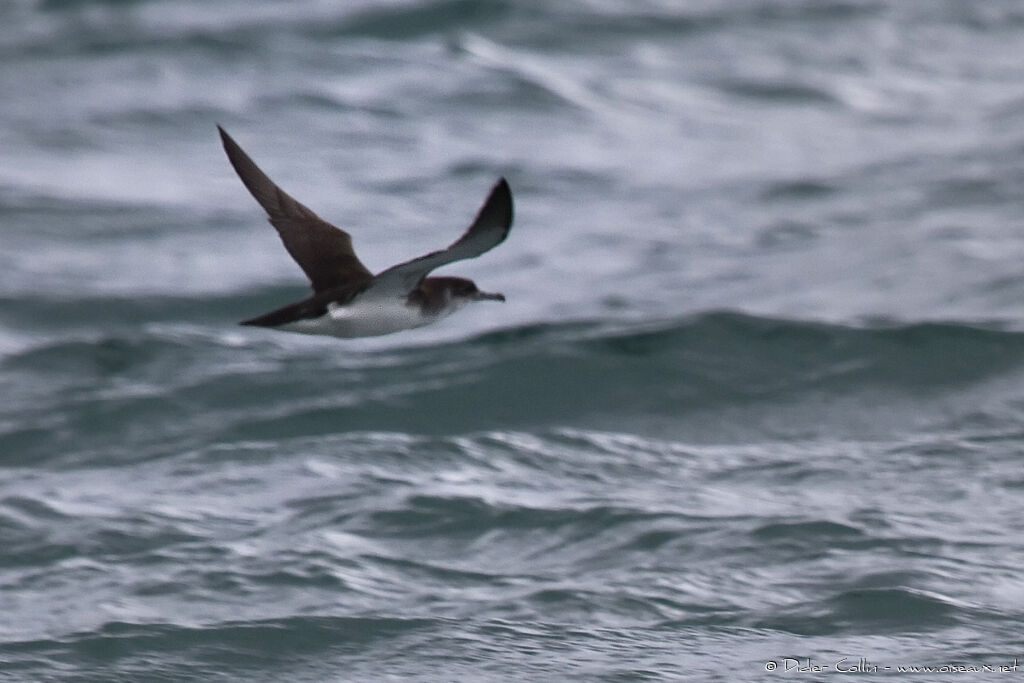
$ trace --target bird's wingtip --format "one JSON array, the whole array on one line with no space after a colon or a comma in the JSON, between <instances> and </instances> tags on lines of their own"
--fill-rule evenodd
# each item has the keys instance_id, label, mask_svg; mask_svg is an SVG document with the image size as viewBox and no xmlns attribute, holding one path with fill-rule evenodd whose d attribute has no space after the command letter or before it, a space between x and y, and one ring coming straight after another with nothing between
<instances>
[{"instance_id":1,"label":"bird's wingtip","mask_svg":"<svg viewBox=\"0 0 1024 683\"><path fill-rule=\"evenodd\" d=\"M506 233L511 226L513 219L513 201L511 189L505 177L501 176L495 185L488 200L488 205L492 205L498 211L501 216L500 222L504 224Z\"/></svg>"}]
</instances>

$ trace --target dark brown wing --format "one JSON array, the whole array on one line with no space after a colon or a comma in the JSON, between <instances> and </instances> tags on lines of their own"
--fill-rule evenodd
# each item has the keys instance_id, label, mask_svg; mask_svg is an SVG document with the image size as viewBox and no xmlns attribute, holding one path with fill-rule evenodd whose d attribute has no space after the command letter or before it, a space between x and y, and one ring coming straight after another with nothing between
<instances>
[{"instance_id":1,"label":"dark brown wing","mask_svg":"<svg viewBox=\"0 0 1024 683\"><path fill-rule=\"evenodd\" d=\"M508 235L513 219L513 203L510 189L505 179L501 178L492 189L472 224L459 239L444 250L439 250L392 267L378 274L372 282L371 290L378 293L404 296L416 288L421 280L433 270L449 263L476 257L500 244Z\"/></svg>"},{"instance_id":2,"label":"dark brown wing","mask_svg":"<svg viewBox=\"0 0 1024 683\"><path fill-rule=\"evenodd\" d=\"M341 286L363 286L373 279L372 273L359 261L354 252L350 235L318 217L315 213L282 190L262 172L252 160L222 128L218 128L227 156L245 186L268 214L270 223L276 228L288 252L310 279L314 293Z\"/></svg>"}]
</instances>

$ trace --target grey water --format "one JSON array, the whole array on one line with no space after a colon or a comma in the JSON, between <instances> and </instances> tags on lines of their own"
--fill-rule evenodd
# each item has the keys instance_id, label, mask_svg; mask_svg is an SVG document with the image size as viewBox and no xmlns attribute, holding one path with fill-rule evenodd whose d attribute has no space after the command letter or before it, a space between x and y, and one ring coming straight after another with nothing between
<instances>
[{"instance_id":1,"label":"grey water","mask_svg":"<svg viewBox=\"0 0 1024 683\"><path fill-rule=\"evenodd\" d=\"M682 680L719 681L864 677L981 680L1024 674L1024 452L1024 7L1015 1L897 0L565 0L366 0L358 1L9 0L0 4L0 681ZM239 327L237 322L306 296L307 282L225 160L214 125L221 123L286 191L353 235L358 255L374 271L448 244L462 232L497 177L509 178L517 213L508 241L480 258L444 268L508 299L474 306L430 327L374 339L334 340Z\"/></svg>"}]
</instances>

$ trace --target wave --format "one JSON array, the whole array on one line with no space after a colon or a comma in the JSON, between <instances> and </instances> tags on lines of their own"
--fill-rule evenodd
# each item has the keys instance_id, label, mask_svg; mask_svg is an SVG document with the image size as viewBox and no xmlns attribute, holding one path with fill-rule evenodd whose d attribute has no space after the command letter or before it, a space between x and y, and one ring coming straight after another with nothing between
<instances>
[{"instance_id":1,"label":"wave","mask_svg":"<svg viewBox=\"0 0 1024 683\"><path fill-rule=\"evenodd\" d=\"M847 590L823 600L793 606L779 614L755 620L751 626L807 636L842 633L860 633L873 634L895 632L938 630L955 624L963 615L963 610L942 597L923 591L900 587Z\"/></svg>"},{"instance_id":2,"label":"wave","mask_svg":"<svg viewBox=\"0 0 1024 683\"><path fill-rule=\"evenodd\" d=\"M854 326L761 317L732 312L710 312L655 324L591 321L528 325L432 346L380 348L342 341L276 337L169 321L115 325L118 301L98 318L110 327L47 338L0 359L0 371L21 417L7 422L0 438L31 449L41 435L66 433L66 439L105 438L133 422L163 421L152 439L182 438L202 432L228 441L356 431L379 431L429 434L552 426L619 427L636 434L641 425L683 425L692 434L719 429L771 430L774 422L809 430L819 423L859 431L899 418L893 407L925 414L937 402L936 414L969 414L985 404L984 391L1013 392L1024 365L1024 332L955 322ZM162 301L149 312L173 318L190 316L186 302ZM55 320L64 307L74 316L103 307L95 303L52 305ZM129 317L143 314L135 302L119 312ZM235 307L220 298L211 305L217 310Z\"/></svg>"},{"instance_id":3,"label":"wave","mask_svg":"<svg viewBox=\"0 0 1024 683\"><path fill-rule=\"evenodd\" d=\"M0 644L0 653L11 662L10 670L33 670L43 662L57 669L64 668L66 661L85 661L94 675L111 680L135 680L154 675L154 661L159 661L159 679L222 679L225 667L238 671L248 680L333 680L339 668L354 666L368 649L379 655L403 640L420 638L423 631L443 629L444 621L419 618L374 617L292 616L283 618L198 625L110 622L96 629L61 637Z\"/></svg>"}]
</instances>

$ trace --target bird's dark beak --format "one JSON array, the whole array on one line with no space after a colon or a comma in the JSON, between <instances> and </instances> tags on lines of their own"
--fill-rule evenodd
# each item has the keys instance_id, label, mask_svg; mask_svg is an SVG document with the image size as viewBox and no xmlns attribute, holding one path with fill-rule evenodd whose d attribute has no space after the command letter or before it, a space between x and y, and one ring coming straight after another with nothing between
<instances>
[{"instance_id":1,"label":"bird's dark beak","mask_svg":"<svg viewBox=\"0 0 1024 683\"><path fill-rule=\"evenodd\" d=\"M489 300L505 302L505 296L500 293L493 293L479 292L476 296L476 300Z\"/></svg>"}]
</instances>

